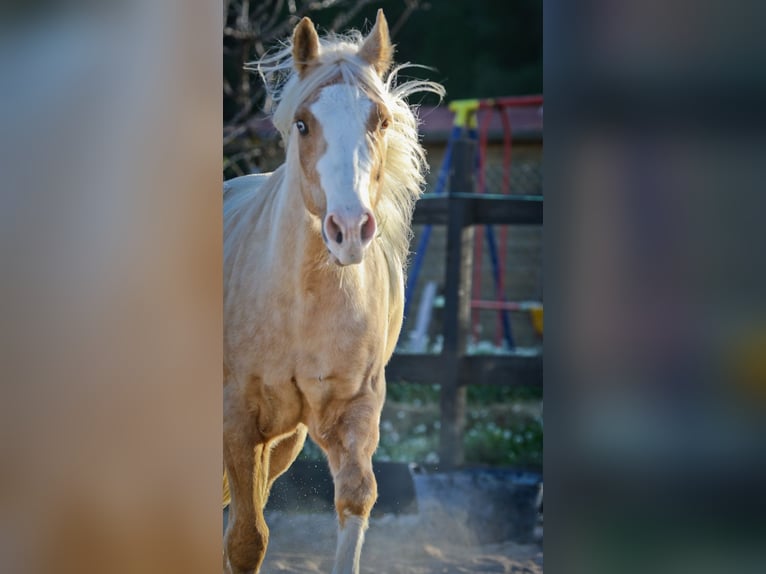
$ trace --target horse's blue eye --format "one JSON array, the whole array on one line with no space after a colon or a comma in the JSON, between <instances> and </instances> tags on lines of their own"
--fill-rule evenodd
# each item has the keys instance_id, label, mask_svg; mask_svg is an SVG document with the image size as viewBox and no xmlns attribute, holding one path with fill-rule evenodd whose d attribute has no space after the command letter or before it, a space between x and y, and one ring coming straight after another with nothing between
<instances>
[{"instance_id":1,"label":"horse's blue eye","mask_svg":"<svg viewBox=\"0 0 766 574\"><path fill-rule=\"evenodd\" d=\"M296 126L298 130L301 135L306 135L308 132L308 126L302 120L298 120L297 122L296 120Z\"/></svg>"}]
</instances>

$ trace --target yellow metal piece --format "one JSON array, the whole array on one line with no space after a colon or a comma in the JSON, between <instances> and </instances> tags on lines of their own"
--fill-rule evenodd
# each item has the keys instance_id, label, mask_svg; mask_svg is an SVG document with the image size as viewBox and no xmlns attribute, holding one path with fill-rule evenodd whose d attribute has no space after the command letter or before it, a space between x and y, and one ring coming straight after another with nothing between
<instances>
[{"instance_id":1,"label":"yellow metal piece","mask_svg":"<svg viewBox=\"0 0 766 574\"><path fill-rule=\"evenodd\" d=\"M754 403L753 399L758 399L760 408L766 407L766 326L761 325L749 328L731 337L732 341L726 345L725 351L726 363L728 370L727 374L744 394L742 398Z\"/></svg>"},{"instance_id":2,"label":"yellow metal piece","mask_svg":"<svg viewBox=\"0 0 766 574\"><path fill-rule=\"evenodd\" d=\"M467 99L465 100L455 100L449 103L449 109L456 114L455 115L454 125L463 128L467 127L476 129L477 125L476 113L479 108L479 99Z\"/></svg>"},{"instance_id":3,"label":"yellow metal piece","mask_svg":"<svg viewBox=\"0 0 766 574\"><path fill-rule=\"evenodd\" d=\"M530 309L530 313L533 326L534 329L539 336L543 336L543 307L541 306L539 307L535 307Z\"/></svg>"}]
</instances>

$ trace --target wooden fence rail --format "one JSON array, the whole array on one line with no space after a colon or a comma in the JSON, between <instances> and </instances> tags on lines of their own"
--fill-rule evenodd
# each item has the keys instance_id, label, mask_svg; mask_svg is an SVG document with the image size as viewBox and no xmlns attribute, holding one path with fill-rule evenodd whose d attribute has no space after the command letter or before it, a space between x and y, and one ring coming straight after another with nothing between
<instances>
[{"instance_id":1,"label":"wooden fence rail","mask_svg":"<svg viewBox=\"0 0 766 574\"><path fill-rule=\"evenodd\" d=\"M440 354L395 354L387 368L387 380L440 385L441 424L440 429L440 465L446 469L463 463L463 433L465 421L466 386L470 384L491 385L517 385L543 387L542 357L514 353L506 355L466 355L466 346L470 325L471 286L474 224L543 225L543 202L541 196L475 194L475 142L469 139L461 139L454 142L449 190L446 195L425 197L418 202L413 219L416 224L447 225L446 267L444 292L445 300L442 350Z\"/></svg>"}]
</instances>

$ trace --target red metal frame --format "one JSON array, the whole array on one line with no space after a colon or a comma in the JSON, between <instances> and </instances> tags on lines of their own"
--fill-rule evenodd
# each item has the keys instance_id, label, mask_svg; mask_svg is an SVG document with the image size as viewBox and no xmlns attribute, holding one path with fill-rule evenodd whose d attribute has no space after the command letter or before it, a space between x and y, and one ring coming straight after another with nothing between
<instances>
[{"instance_id":1,"label":"red metal frame","mask_svg":"<svg viewBox=\"0 0 766 574\"><path fill-rule=\"evenodd\" d=\"M503 176L501 192L504 195L510 194L510 174L512 162L512 149L513 139L511 123L507 113L508 107L530 107L543 105L543 95L505 97L480 100L478 112L480 119L479 126L478 193L484 193L486 184L487 143L489 128L493 114L497 112L500 116L503 127ZM499 272L499 280L495 290L495 302L481 300L481 277L484 236L484 226L477 226L474 242L472 313L472 331L474 338L478 339L478 328L479 320L478 313L473 313L474 309L520 310L518 303L505 301L505 264L507 256L507 226L502 226L500 233L498 258ZM495 339L497 345L502 345L502 314L498 312Z\"/></svg>"}]
</instances>

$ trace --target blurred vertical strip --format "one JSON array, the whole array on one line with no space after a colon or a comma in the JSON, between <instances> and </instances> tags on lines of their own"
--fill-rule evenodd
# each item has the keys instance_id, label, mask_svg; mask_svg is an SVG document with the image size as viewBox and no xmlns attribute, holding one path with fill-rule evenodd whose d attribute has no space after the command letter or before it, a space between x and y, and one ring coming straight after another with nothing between
<instances>
[{"instance_id":1,"label":"blurred vertical strip","mask_svg":"<svg viewBox=\"0 0 766 574\"><path fill-rule=\"evenodd\" d=\"M766 290L766 237L764 232L766 157L766 39L763 29L766 6L757 2L666 1L574 3L548 0L544 3L546 246L546 568L553 572L763 572L766 565L766 518Z\"/></svg>"},{"instance_id":2,"label":"blurred vertical strip","mask_svg":"<svg viewBox=\"0 0 766 574\"><path fill-rule=\"evenodd\" d=\"M179 0L127 2L19 3L4 7L0 33L0 343L2 378L0 393L0 572L208 573L220 569L221 383L221 148L222 7L218 2Z\"/></svg>"}]
</instances>

